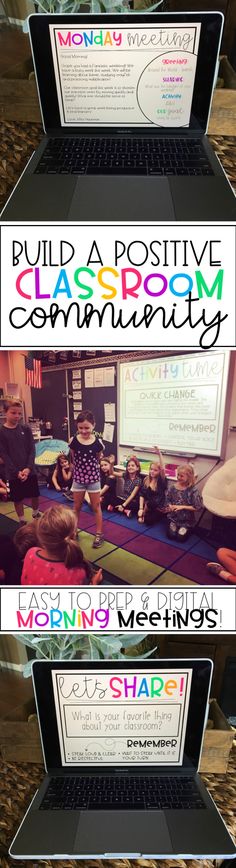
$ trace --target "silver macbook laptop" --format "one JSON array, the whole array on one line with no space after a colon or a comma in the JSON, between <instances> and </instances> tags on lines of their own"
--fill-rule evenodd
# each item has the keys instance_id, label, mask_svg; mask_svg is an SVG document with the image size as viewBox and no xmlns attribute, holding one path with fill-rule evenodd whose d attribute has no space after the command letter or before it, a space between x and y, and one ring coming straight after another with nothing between
<instances>
[{"instance_id":1,"label":"silver macbook laptop","mask_svg":"<svg viewBox=\"0 0 236 868\"><path fill-rule=\"evenodd\" d=\"M207 713L212 664L210 660L147 660L142 662L131 660L115 662L34 662L33 667L34 686L46 769L46 776L34 798L10 849L10 856L21 859L174 857L195 858L235 857L236 849L220 815L197 773Z\"/></svg>"},{"instance_id":2,"label":"silver macbook laptop","mask_svg":"<svg viewBox=\"0 0 236 868\"><path fill-rule=\"evenodd\" d=\"M2 220L116 221L175 220L234 220L236 216L236 198L205 134L216 75L223 20L221 13L186 13L141 13L125 15L32 15L29 20L31 42L45 133L43 141L32 157L23 175L3 211Z\"/></svg>"}]
</instances>

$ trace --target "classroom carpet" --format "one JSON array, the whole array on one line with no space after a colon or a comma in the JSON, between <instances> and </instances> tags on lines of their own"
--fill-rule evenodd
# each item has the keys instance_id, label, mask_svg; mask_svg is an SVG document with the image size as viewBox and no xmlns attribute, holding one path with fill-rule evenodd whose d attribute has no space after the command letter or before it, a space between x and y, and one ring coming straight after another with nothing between
<instances>
[{"instance_id":1,"label":"classroom carpet","mask_svg":"<svg viewBox=\"0 0 236 868\"><path fill-rule=\"evenodd\" d=\"M94 515L86 502L81 511L79 525L79 542L87 559L97 568L102 568L104 583L114 585L161 585L208 585L227 586L225 582L217 576L212 576L207 569L207 562L216 560L216 549L198 536L195 531L185 542L167 539L165 519L151 528L138 523L136 517L126 518L123 514L105 512L103 524L104 542L98 550L93 548L95 529ZM0 534L14 535L18 524L13 502L0 502ZM39 506L41 513L51 506L62 503L68 507L73 507L72 503L63 496L44 487L41 491ZM28 500L25 504L25 517L29 522L33 513Z\"/></svg>"}]
</instances>

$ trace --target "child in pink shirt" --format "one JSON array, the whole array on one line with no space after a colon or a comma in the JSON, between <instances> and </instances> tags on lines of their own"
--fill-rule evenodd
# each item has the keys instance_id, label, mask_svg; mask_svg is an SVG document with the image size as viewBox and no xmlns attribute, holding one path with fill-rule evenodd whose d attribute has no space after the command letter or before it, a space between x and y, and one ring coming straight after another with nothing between
<instances>
[{"instance_id":1,"label":"child in pink shirt","mask_svg":"<svg viewBox=\"0 0 236 868\"><path fill-rule=\"evenodd\" d=\"M85 560L81 549L76 541L77 521L75 513L63 506L58 505L50 508L42 515L37 524L37 534L39 545L29 549L24 559L21 584L37 585L81 585L90 583L92 571L89 563ZM98 584L102 578L102 571L98 570L92 577L92 584Z\"/></svg>"}]
</instances>

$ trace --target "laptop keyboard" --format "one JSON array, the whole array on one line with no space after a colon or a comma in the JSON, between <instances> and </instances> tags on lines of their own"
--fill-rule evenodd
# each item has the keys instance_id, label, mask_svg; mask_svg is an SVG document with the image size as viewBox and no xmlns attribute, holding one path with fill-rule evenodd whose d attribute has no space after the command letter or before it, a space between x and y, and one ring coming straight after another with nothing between
<instances>
[{"instance_id":1,"label":"laptop keyboard","mask_svg":"<svg viewBox=\"0 0 236 868\"><path fill-rule=\"evenodd\" d=\"M77 776L65 777L52 778L40 807L43 810L112 810L122 809L128 810L191 809L202 809L206 807L192 777L186 777L177 778L171 777L103 777Z\"/></svg>"},{"instance_id":2,"label":"laptop keyboard","mask_svg":"<svg viewBox=\"0 0 236 868\"><path fill-rule=\"evenodd\" d=\"M34 173L42 174L103 174L168 175L212 175L213 171L200 141L180 138L122 138L92 138L83 137L72 139L65 138L50 139Z\"/></svg>"}]
</instances>

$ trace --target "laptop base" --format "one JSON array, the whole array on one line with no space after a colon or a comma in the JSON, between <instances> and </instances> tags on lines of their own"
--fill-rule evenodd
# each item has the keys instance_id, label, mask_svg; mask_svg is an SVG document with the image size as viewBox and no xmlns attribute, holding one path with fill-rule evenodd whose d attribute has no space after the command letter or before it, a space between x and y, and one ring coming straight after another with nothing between
<instances>
[{"instance_id":1,"label":"laptop base","mask_svg":"<svg viewBox=\"0 0 236 868\"><path fill-rule=\"evenodd\" d=\"M39 790L35 796L10 848L10 856L15 859L70 858L195 858L235 858L235 847L220 816L216 810L215 805L201 780L197 774L196 781L206 806L202 811L195 810L139 811L123 811L119 810L107 811L40 811L39 807L51 777L46 776Z\"/></svg>"},{"instance_id":2,"label":"laptop base","mask_svg":"<svg viewBox=\"0 0 236 868\"><path fill-rule=\"evenodd\" d=\"M132 223L147 221L220 221L233 221L236 216L236 200L229 185L223 176L197 177L146 178L121 176L117 177L107 176L105 185L102 176L83 176L77 179L73 176L46 176L25 174L5 208L2 215L2 222L22 220L27 221L101 221L108 222L127 221Z\"/></svg>"}]
</instances>

